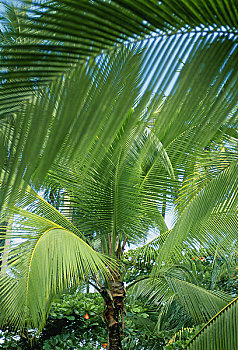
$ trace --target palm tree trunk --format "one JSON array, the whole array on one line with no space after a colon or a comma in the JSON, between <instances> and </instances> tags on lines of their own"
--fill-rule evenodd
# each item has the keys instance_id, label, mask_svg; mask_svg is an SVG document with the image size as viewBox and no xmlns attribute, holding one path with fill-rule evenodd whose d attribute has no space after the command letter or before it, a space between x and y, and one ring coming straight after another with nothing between
<instances>
[{"instance_id":1,"label":"palm tree trunk","mask_svg":"<svg viewBox=\"0 0 238 350\"><path fill-rule=\"evenodd\" d=\"M111 281L109 288L104 287L101 291L101 293L104 299L104 311L103 316L108 329L108 336L109 350L122 350L121 338L121 334L123 330L124 326L123 317L123 313L125 309L124 306L124 300L126 292L123 283L118 280L113 280L115 281Z\"/></svg>"}]
</instances>

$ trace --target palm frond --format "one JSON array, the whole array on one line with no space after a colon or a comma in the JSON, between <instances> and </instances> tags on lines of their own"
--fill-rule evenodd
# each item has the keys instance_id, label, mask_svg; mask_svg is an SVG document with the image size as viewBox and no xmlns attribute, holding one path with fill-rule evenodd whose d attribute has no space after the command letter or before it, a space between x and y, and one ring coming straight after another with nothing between
<instances>
[{"instance_id":1,"label":"palm frond","mask_svg":"<svg viewBox=\"0 0 238 350\"><path fill-rule=\"evenodd\" d=\"M172 230L166 230L167 226L165 225L164 220L160 213L157 210L156 217L157 221L156 219L157 228L159 228L161 233L160 232L159 236L153 239L147 243L134 249L133 250L134 254L134 258L135 260L139 260L141 256L143 256L143 260L147 262L153 262L155 263L158 257L158 253L168 237L171 231ZM164 232L161 230L165 228Z\"/></svg>"},{"instance_id":2,"label":"palm frond","mask_svg":"<svg viewBox=\"0 0 238 350\"><path fill-rule=\"evenodd\" d=\"M230 303L225 307L206 324L193 338L187 345L186 349L194 350L198 349L205 350L225 350L236 349L238 345L237 323L238 317L238 299L236 298Z\"/></svg>"},{"instance_id":3,"label":"palm frond","mask_svg":"<svg viewBox=\"0 0 238 350\"><path fill-rule=\"evenodd\" d=\"M202 0L198 4L188 3L184 0L179 5L174 1L166 1L162 3L156 3L152 1L146 4L142 0L132 4L125 0L107 2L99 0L92 2L86 0L79 3L71 0L53 1L47 2L35 1L23 2L29 5L26 13L19 12L18 17L22 19L21 48L19 52L19 41L14 45L5 44L5 58L4 63L7 67L14 66L21 68L19 72L10 73L12 78L18 78L24 68L31 66L28 77L39 77L42 81L51 79L58 76L79 61L85 60L91 56L97 57L103 50L112 50L115 44L123 44L130 40L140 40L147 35L160 35L180 32L183 34L193 30L197 32L206 29L213 32L236 33L237 25L237 4L231 0L223 0L220 6L214 6L212 0L205 4Z\"/></svg>"},{"instance_id":4,"label":"palm frond","mask_svg":"<svg viewBox=\"0 0 238 350\"><path fill-rule=\"evenodd\" d=\"M13 209L14 217L12 230L8 229L3 237L12 241L8 247L4 246L6 258L1 267L0 283L1 315L1 324L9 324L13 327L23 329L24 327L42 329L49 310L50 304L53 296L65 290L78 284L80 280L95 276L106 279L110 277L108 267L113 268L114 264L111 260L93 250L85 241L82 234L61 214L48 203L39 199L39 195L34 199L25 201L21 199L18 204L18 208ZM27 204L27 210L20 208Z\"/></svg>"},{"instance_id":5,"label":"palm frond","mask_svg":"<svg viewBox=\"0 0 238 350\"><path fill-rule=\"evenodd\" d=\"M190 315L197 324L208 321L213 316L233 299L232 295L219 291L213 291L205 289L200 286L185 280L185 275L175 267L171 267L170 269L161 270L160 276L154 277L149 276L146 278L142 278L137 281L133 282L133 293L135 298L143 297L159 306L158 307L159 313L158 311L159 318L161 317L160 312L164 313L164 307L173 300L183 307L187 315Z\"/></svg>"},{"instance_id":6,"label":"palm frond","mask_svg":"<svg viewBox=\"0 0 238 350\"><path fill-rule=\"evenodd\" d=\"M108 56L92 64L85 64L68 77L53 83L49 90L35 97L33 101L23 107L15 122L14 129L5 161L5 171L4 185L6 190L13 178L15 179L12 194L12 198L18 189L21 178L28 182L33 179L36 185L40 178L44 177L53 162L60 157L77 158L78 154L86 156L92 146L96 152L95 157L100 155L102 147L108 148L118 131L125 121L132 108L137 102L140 86L140 55L136 56L131 50L127 50L128 56L123 52L119 52L110 58ZM3 187L2 197L7 197ZM134 118L134 123L138 118Z\"/></svg>"},{"instance_id":7,"label":"palm frond","mask_svg":"<svg viewBox=\"0 0 238 350\"><path fill-rule=\"evenodd\" d=\"M134 298L144 297L148 300L149 300L158 305L158 308L168 301L174 296L174 292L168 287L168 283L166 279L162 276L161 276L157 278L152 278L149 276L146 277L141 279L139 279L133 283L133 290Z\"/></svg>"},{"instance_id":8,"label":"palm frond","mask_svg":"<svg viewBox=\"0 0 238 350\"><path fill-rule=\"evenodd\" d=\"M225 293L216 291L217 292L207 290L199 286L183 280L173 277L168 277L167 280L170 286L175 292L180 302L191 316L194 320L198 324L206 321L213 316L220 310L229 302L233 299L231 296Z\"/></svg>"},{"instance_id":9,"label":"palm frond","mask_svg":"<svg viewBox=\"0 0 238 350\"><path fill-rule=\"evenodd\" d=\"M238 222L237 221L237 172L238 170L236 162L231 161L228 166L221 171L218 175L209 179L209 181L202 185L197 193L190 200L181 214L177 222L164 245L160 251L159 262L167 261L177 254L177 259L183 259L183 250L185 246L192 245L195 249L200 244L216 249L217 246L224 247L237 241L237 238L235 234Z\"/></svg>"},{"instance_id":10,"label":"palm frond","mask_svg":"<svg viewBox=\"0 0 238 350\"><path fill-rule=\"evenodd\" d=\"M218 128L235 120L237 113L236 107L237 91L237 72L234 68L237 61L236 40L234 29L235 18L231 10L237 6L231 1L224 1L221 8L214 8L213 3L205 6L203 2L198 6L184 2L180 9L181 13L175 14L170 2L146 5L142 1L132 5L126 1L96 1L92 3L88 1L77 3L69 0L62 2L42 3L35 1L25 12L19 14L24 29L17 33L17 39L14 44L5 42L2 52L3 64L10 69L2 72L3 108L4 114L18 108L18 103L15 99L18 91L26 92L28 85L31 102L21 107L18 115L14 137L15 142L10 153L12 161L8 161L9 178L15 176L16 170L19 178L25 175L25 181L33 174L35 179L45 175L54 158L62 156L62 151L68 142L71 148L70 155L87 154L90 147L97 145L97 152L102 144L109 145L118 129L128 115L128 106L134 109L134 120L145 114L146 108L148 114L153 114L155 118L155 133L167 152L167 147L189 128L197 127L193 137L187 140L185 152L200 138L200 147L207 144ZM128 80L116 102L108 97L108 90L115 85L112 76L103 86L103 97L95 93L103 80L101 70L105 73L110 65L107 61L108 53L110 57L117 55L124 58L119 64L130 66L124 73ZM133 83L138 78L138 70L132 72L130 67L135 65L128 57L128 49L134 51L136 46L136 51L144 50L140 63L140 68L143 72L137 93ZM67 107L57 107L53 93L63 98L65 89L67 89L68 106L75 106L69 119ZM85 68L93 82L93 87L87 90L87 82L77 80L77 85L72 77L84 74ZM80 95L80 107L75 101L80 83L84 86ZM39 139L51 138L47 145L42 145ZM31 143L35 140L31 155L26 145ZM171 94L165 100L161 109L161 102L163 94ZM213 35L205 27L210 19L210 30L218 33ZM46 149L50 155L47 166L45 160ZM32 119L32 114L37 115L40 110L41 118ZM201 12L205 7L209 11L205 17ZM68 84L69 78L73 85L70 90ZM51 82L50 92L45 84ZM82 21L75 20L76 13ZM122 45L115 49L115 42ZM122 18L131 20L122 23ZM86 98L87 104L81 103ZM114 77L120 81L118 74ZM23 160L20 167L19 158ZM56 91L51 91L53 85ZM42 94L47 96L42 100ZM99 22L104 24L98 27ZM151 98L151 93L156 95ZM213 57L219 58L214 61ZM57 135L55 130L60 131Z\"/></svg>"}]
</instances>

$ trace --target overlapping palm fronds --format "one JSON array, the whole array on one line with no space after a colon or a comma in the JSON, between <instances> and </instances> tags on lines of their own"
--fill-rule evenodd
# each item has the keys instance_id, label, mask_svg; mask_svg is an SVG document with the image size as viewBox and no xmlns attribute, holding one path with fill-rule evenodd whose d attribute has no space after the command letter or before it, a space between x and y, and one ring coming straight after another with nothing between
<instances>
[{"instance_id":1,"label":"overlapping palm fronds","mask_svg":"<svg viewBox=\"0 0 238 350\"><path fill-rule=\"evenodd\" d=\"M182 189L181 195L178 199L178 209L180 213L179 217L167 240L160 251L159 262L166 261L173 259L173 256L177 256L178 260L184 257L183 250L187 245L197 247L201 245L204 247L209 247L215 251L217 247L224 248L230 245L234 245L234 250L237 245L237 237L236 233L237 227L237 206L238 202L237 191L237 153L219 152L216 159L204 162L205 166L198 163L193 175L189 180L185 181L185 185Z\"/></svg>"},{"instance_id":2,"label":"overlapping palm fronds","mask_svg":"<svg viewBox=\"0 0 238 350\"><path fill-rule=\"evenodd\" d=\"M116 43L121 47L126 42L140 40L149 35L154 36L170 35L179 32L183 34L202 31L228 35L237 34L237 3L232 0L223 0L219 6L215 6L212 1L205 3L201 0L197 3L183 1L179 4L175 1L168 0L161 3L153 1L146 2L141 0L133 4L129 1L124 0L104 1L99 0L92 2L86 0L79 2L70 0L62 1L24 1L27 7L23 12L22 8L17 15L21 24L21 31L15 34L18 40L15 44L6 42L4 53L4 63L8 68L17 66L19 68L32 67L28 76L33 77L37 76L44 81L58 76L79 61L84 61L91 57L96 57L104 50L113 50ZM21 73L15 71L11 76L18 78Z\"/></svg>"},{"instance_id":3,"label":"overlapping palm fronds","mask_svg":"<svg viewBox=\"0 0 238 350\"><path fill-rule=\"evenodd\" d=\"M169 269L161 269L160 274L156 277L150 277L138 279L137 283L132 283L134 289L133 292L136 298L143 297L158 305L159 315L167 304L170 303L171 298L181 305L189 316L198 324L204 322L206 322L233 299L232 296L224 292L208 290L196 284L196 281L191 282L189 277L184 272L184 271L175 266Z\"/></svg>"},{"instance_id":4,"label":"overlapping palm fronds","mask_svg":"<svg viewBox=\"0 0 238 350\"><path fill-rule=\"evenodd\" d=\"M162 234L157 241L142 249L150 257L156 253L157 244L161 249L153 272L155 280L162 263L178 261L183 255L184 247L201 245L216 248L236 243L237 215L237 181L238 177L236 136L238 83L237 74L237 4L234 0L208 1L166 0L162 2L153 1L105 0L58 0L52 1L27 1L21 9L8 6L8 18L1 33L0 140L0 177L1 181L0 204L3 221L9 213L15 213L15 227L6 237L25 239L21 243L8 249L8 259L1 275L2 322L10 321L16 326L42 327L52 294L90 274L107 274L108 259L92 250L84 239L101 239L101 251L111 256L119 256L126 243L145 239L151 225L158 226ZM39 189L45 178L49 185L59 186L68 198L64 208L72 212L72 222L41 199L29 187ZM189 285L186 291L196 297L187 308L194 311L200 300L207 301L205 313L208 317L215 312L220 297L212 294L206 299L199 288ZM178 196L178 220L172 231L167 231L163 218L165 211ZM173 289L184 290L184 280L173 279L169 283ZM167 293L168 279L158 286ZM158 214L158 207L162 207L162 212Z\"/></svg>"},{"instance_id":5,"label":"overlapping palm fronds","mask_svg":"<svg viewBox=\"0 0 238 350\"><path fill-rule=\"evenodd\" d=\"M10 30L8 22L2 40L2 78L1 97L2 117L7 118L16 110L14 142L10 149L11 161L6 157L7 175L4 181L6 186L17 175L18 180L24 176L27 181L44 176L55 158L60 155L65 140L80 147L80 152L87 154L94 141L100 139L94 146L97 156L103 152L102 143L108 147L116 132L123 124L127 116L126 99L136 113L135 118L147 108L147 112L159 111L155 117L156 133L164 148L189 128L196 126L197 132L194 137L201 140L201 144L206 145L219 127L225 124L234 123L236 115L235 103L237 96L235 63L237 62L236 43L236 3L232 1L223 1L221 6L215 7L213 2L205 4L202 0L198 5L184 1L179 5L170 1L161 3L139 1L134 4L126 1L83 1L79 2L68 1L30 2L24 9L11 11ZM102 74L106 75L111 69L111 62L116 60L118 55L125 58L119 64L131 67L124 70L123 92L129 97L134 90L135 70L131 69L136 64L128 59L128 50L135 50L140 52L143 47L144 53L140 59L141 80L138 106L122 96L115 105L108 94L115 81L110 77L103 87L103 97L97 92L102 81ZM61 98L67 90L68 106L72 106L72 101L83 98L90 102L91 106L87 113L86 105L80 106L74 102L74 110L70 111L57 107L54 93ZM19 105L24 99L27 92L30 99L29 104ZM48 148L39 140L46 138L51 139ZM76 86L68 86L68 81L74 81L73 75L77 81ZM189 138L187 148L191 147L195 139ZM94 87L88 88L86 74ZM34 148L25 147L34 139ZM50 151L51 156L47 160L43 154ZM171 94L169 98L163 99L164 94ZM37 118L36 110L40 112L41 118ZM103 109L110 105L110 112ZM151 94L157 94L156 98L150 98ZM77 148L71 147L71 154ZM15 189L20 182L15 181ZM57 136L55 129L61 131ZM110 63L105 57L111 57ZM116 74L114 79L121 79Z\"/></svg>"},{"instance_id":6,"label":"overlapping palm fronds","mask_svg":"<svg viewBox=\"0 0 238 350\"><path fill-rule=\"evenodd\" d=\"M163 172L161 159L154 157L148 161L149 166L142 182L142 191L145 205L153 211L153 199L159 207L162 207L165 194L167 209L176 197L175 212L177 219L174 227L168 230L160 213L154 215L157 219L156 225L160 230L160 236L140 248L137 248L138 256L142 253L147 261L154 260L158 263L153 269L156 275L162 263L183 261L186 257L187 247L193 247L198 254L198 247L201 246L215 253L217 249L225 251L227 246L233 246L237 252L237 182L237 138L229 136L219 132L208 147L201 150L199 145L194 144L192 149L188 149L186 153L182 155L182 146L186 146L187 138L194 135L186 132L164 149L170 160L175 178L171 178L169 171ZM178 146L178 156L174 158L172 146Z\"/></svg>"}]
</instances>

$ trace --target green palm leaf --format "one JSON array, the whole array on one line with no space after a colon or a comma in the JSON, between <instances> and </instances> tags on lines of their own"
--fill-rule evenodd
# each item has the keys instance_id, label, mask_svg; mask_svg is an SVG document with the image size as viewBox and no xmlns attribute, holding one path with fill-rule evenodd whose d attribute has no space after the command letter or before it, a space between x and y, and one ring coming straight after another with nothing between
<instances>
[{"instance_id":1,"label":"green palm leaf","mask_svg":"<svg viewBox=\"0 0 238 350\"><path fill-rule=\"evenodd\" d=\"M175 300L185 309L187 314L192 317L197 324L205 322L211 318L229 302L233 299L229 294L218 291L211 291L203 288L195 284L185 280L185 275L175 267L169 269L161 270L160 275L156 277L149 277L139 279L132 284L134 289L133 289L136 298L142 296L156 304L162 311L165 304L170 303L171 297Z\"/></svg>"},{"instance_id":2,"label":"green palm leaf","mask_svg":"<svg viewBox=\"0 0 238 350\"><path fill-rule=\"evenodd\" d=\"M203 156L206 148L226 140L226 136L237 122L237 4L234 0L208 1L166 0L162 2L138 0L88 1L63 0L59 1L30 1L27 8L17 11L8 7L9 20L1 36L1 64L0 109L1 113L0 142L3 157L0 161L1 171L1 215L5 219L12 203L16 204L13 210L19 226L10 237L25 239L16 247L9 247L8 265L1 277L4 322L12 318L15 325L24 327L25 316L30 327L41 327L52 295L80 278L99 271L107 275L108 259L93 251L84 241L84 234L89 238L102 240L101 251L108 252L110 256L119 251L128 238L129 243L144 239L150 227L160 225L160 231L164 233L155 243L160 247L159 266L153 269L157 278L161 263L183 257L183 248L199 245L224 248L237 239L234 233L237 226L237 169L235 152L224 158L219 166L217 149L212 153L212 161ZM69 199L65 207L73 212L75 225L29 190L26 196L24 191L30 182L38 190L46 175L51 184L64 190ZM178 211L180 216L174 228L168 233L161 215L152 219L162 205L162 216L177 195L183 181L187 184L180 197ZM172 296L167 293L167 280L157 282L166 300ZM49 264L49 270L39 264L43 257ZM33 304L33 292L38 293L36 305L41 304L37 309ZM149 247L148 257L156 251L152 243ZM180 289L183 282L172 283ZM44 285L43 273L47 276ZM62 245L63 238L68 244ZM39 285L35 279L39 275Z\"/></svg>"},{"instance_id":3,"label":"green palm leaf","mask_svg":"<svg viewBox=\"0 0 238 350\"><path fill-rule=\"evenodd\" d=\"M231 296L225 293L217 291L216 292L207 290L203 288L189 282L173 277L168 277L167 280L170 286L176 293L180 303L183 305L186 310L198 324L206 321L214 315L221 309L230 301L233 299Z\"/></svg>"},{"instance_id":4,"label":"green palm leaf","mask_svg":"<svg viewBox=\"0 0 238 350\"><path fill-rule=\"evenodd\" d=\"M11 239L12 243L7 247L1 247L7 257L1 267L0 281L1 315L1 324L9 324L13 327L23 329L24 327L42 329L49 310L52 298L57 294L79 283L81 279L87 279L92 276L108 279L110 275L108 268L113 269L114 263L104 256L94 251L85 241L82 234L61 214L49 204L29 192L25 201L23 197L19 197L18 208L13 209L14 217L13 229L5 233L4 238ZM28 210L20 209L27 205Z\"/></svg>"},{"instance_id":5,"label":"green palm leaf","mask_svg":"<svg viewBox=\"0 0 238 350\"><path fill-rule=\"evenodd\" d=\"M228 166L220 171L217 176L211 177L208 182L202 184L198 191L191 199L186 206L168 237L160 252L159 261L167 261L176 255L179 260L183 259L182 249L189 244L194 245L195 249L198 243L209 246L215 250L218 245L225 248L227 244L231 244L237 240L235 233L237 226L237 170L238 170L236 162L231 161Z\"/></svg>"},{"instance_id":6,"label":"green palm leaf","mask_svg":"<svg viewBox=\"0 0 238 350\"><path fill-rule=\"evenodd\" d=\"M236 298L230 303L225 307L206 324L195 336L187 345L187 349L194 350L198 349L215 350L225 350L236 349L238 345L237 325L238 315L238 303Z\"/></svg>"},{"instance_id":7,"label":"green palm leaf","mask_svg":"<svg viewBox=\"0 0 238 350\"><path fill-rule=\"evenodd\" d=\"M58 76L73 64L79 61L86 60L90 55L95 57L105 50L110 50L117 44L122 45L131 38L138 40L154 32L159 36L176 32L186 33L192 30L196 32L205 28L215 32L236 33L237 19L237 6L235 1L222 1L220 6L214 6L213 0L205 4L202 0L197 4L183 0L179 6L176 1L166 1L162 3L139 1L133 4L129 1L111 1L110 3L100 0L92 2L86 0L79 3L71 0L50 2L29 1L28 16L20 11L19 17L24 19L22 25L21 37L23 40L22 49L19 53L19 45L6 45L5 52L10 53L4 62L8 67L18 65L22 62L21 67L32 66L28 76L38 75L44 82L45 77L48 80ZM11 77L18 77L21 74L13 73ZM35 42L31 41L33 37ZM43 46L41 40L44 40Z\"/></svg>"},{"instance_id":8,"label":"green palm leaf","mask_svg":"<svg viewBox=\"0 0 238 350\"><path fill-rule=\"evenodd\" d=\"M14 132L9 142L9 147L5 161L4 185L6 190L14 178L12 197L14 197L14 192L18 190L21 179L24 173L24 180L29 182L34 173L34 181L36 185L40 178L44 177L52 162L59 158L65 157L77 159L78 155L84 154L86 159L88 151L93 147L99 158L102 147L107 149L130 113L132 108L138 101L138 96L140 88L140 54L137 58L134 51L127 50L128 55L122 52L111 58L106 57L100 61L81 66L71 74L68 78L64 78L52 84L51 88L43 94L38 94L31 103L23 107L21 113L17 115L16 121L14 125ZM6 194L3 187L3 198ZM127 59L125 65L122 63ZM138 118L134 118L134 123Z\"/></svg>"}]
</instances>

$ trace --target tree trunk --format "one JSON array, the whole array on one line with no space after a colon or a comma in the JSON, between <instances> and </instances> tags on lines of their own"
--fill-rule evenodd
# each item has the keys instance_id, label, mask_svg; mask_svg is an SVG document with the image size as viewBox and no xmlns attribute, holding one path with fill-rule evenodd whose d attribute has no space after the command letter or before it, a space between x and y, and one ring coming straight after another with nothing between
<instances>
[{"instance_id":1,"label":"tree trunk","mask_svg":"<svg viewBox=\"0 0 238 350\"><path fill-rule=\"evenodd\" d=\"M125 310L124 303L125 293L126 295L125 289L123 283L117 280L113 280L110 284L109 288L104 287L101 291L101 293L104 299L104 311L103 316L108 329L108 336L109 350L122 350L121 338L121 334L124 328L124 318L123 313Z\"/></svg>"}]
</instances>

